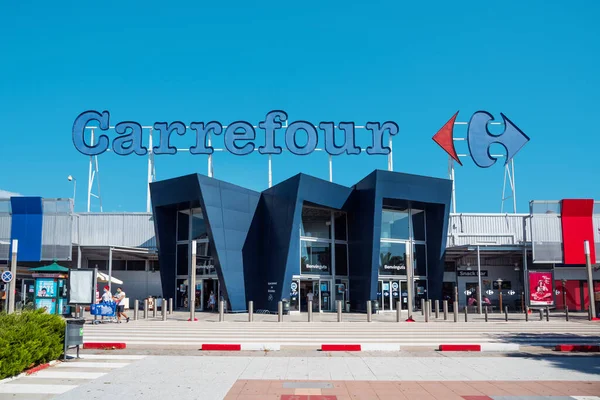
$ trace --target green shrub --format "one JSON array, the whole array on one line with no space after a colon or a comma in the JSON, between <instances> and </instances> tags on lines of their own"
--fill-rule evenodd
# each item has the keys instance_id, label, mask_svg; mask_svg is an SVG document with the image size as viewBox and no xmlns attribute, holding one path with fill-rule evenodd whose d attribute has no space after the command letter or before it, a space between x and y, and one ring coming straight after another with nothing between
<instances>
[{"instance_id":1,"label":"green shrub","mask_svg":"<svg viewBox=\"0 0 600 400\"><path fill-rule=\"evenodd\" d=\"M65 322L61 316L47 314L42 310L26 311L20 314L0 314L0 379L16 375L27 369L59 358L63 351L64 341Z\"/></svg>"}]
</instances>

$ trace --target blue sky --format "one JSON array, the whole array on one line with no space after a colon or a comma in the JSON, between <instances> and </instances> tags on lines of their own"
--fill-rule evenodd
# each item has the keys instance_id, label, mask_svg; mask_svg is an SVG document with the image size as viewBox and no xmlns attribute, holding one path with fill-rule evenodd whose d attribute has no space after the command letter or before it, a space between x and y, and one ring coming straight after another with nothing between
<instances>
[{"instance_id":1,"label":"blue sky","mask_svg":"<svg viewBox=\"0 0 600 400\"><path fill-rule=\"evenodd\" d=\"M502 111L532 139L515 158L518 211L526 212L531 199L600 198L598 149L600 142L598 131L600 27L597 23L598 2L530 1L505 1L492 7L478 1L446 2L351 1L257 2L232 1L222 2L124 2L120 1L56 3L20 1L0 5L0 110L2 158L0 189L45 197L72 197L73 186L65 179L70 173L77 178L76 210L85 211L88 160L73 147L71 135L72 122L83 110L111 111L111 124L129 119L148 125L158 121L249 121L256 124L272 109L285 109L291 120L328 121L397 121L401 132L394 140L394 170L438 177L447 177L447 155L430 139L455 111L464 122L477 110L487 110L498 118ZM99 157L102 194L105 211L145 211L146 158L105 153ZM503 170L500 163L488 169L479 169L468 158L456 172L458 212L500 212ZM215 177L260 190L267 187L267 159L258 155L239 157L218 152L214 158ZM274 182L279 182L301 171L328 179L327 157L322 152L304 157L285 155L274 157ZM334 181L350 186L375 168L386 169L386 158L362 155L334 158ZM158 180L195 172L206 173L206 157L181 154L156 158ZM173 141L178 146L189 147L185 137ZM467 152L459 143L458 153Z\"/></svg>"}]
</instances>

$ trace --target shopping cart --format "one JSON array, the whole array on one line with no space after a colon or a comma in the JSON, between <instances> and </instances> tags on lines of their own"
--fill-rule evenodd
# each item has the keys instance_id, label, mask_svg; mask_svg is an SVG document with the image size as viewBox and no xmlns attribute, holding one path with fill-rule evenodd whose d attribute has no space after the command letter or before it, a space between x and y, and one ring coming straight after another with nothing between
<instances>
[{"instance_id":1,"label":"shopping cart","mask_svg":"<svg viewBox=\"0 0 600 400\"><path fill-rule=\"evenodd\" d=\"M90 308L90 312L94 317L93 324L98 324L104 322L104 318L107 317L109 322L116 322L116 303L111 301L109 302L101 302L96 304L92 304ZM102 317L102 321L97 319L98 316Z\"/></svg>"}]
</instances>

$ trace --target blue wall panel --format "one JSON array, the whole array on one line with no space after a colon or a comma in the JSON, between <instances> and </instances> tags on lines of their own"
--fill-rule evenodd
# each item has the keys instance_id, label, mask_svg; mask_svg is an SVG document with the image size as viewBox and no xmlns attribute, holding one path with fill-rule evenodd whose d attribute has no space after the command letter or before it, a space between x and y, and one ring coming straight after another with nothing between
<instances>
[{"instance_id":1,"label":"blue wall panel","mask_svg":"<svg viewBox=\"0 0 600 400\"><path fill-rule=\"evenodd\" d=\"M10 252L12 253L12 240L18 239L18 249L17 260L24 262L37 262L41 261L42 240L43 216L43 205L41 197L11 197L12 220L11 227L11 248Z\"/></svg>"}]
</instances>

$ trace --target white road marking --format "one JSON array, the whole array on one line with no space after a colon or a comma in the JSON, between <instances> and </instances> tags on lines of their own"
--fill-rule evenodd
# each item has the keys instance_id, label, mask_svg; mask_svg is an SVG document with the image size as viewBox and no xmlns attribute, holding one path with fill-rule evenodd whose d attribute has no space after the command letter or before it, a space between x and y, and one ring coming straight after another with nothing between
<instances>
[{"instance_id":1,"label":"white road marking","mask_svg":"<svg viewBox=\"0 0 600 400\"><path fill-rule=\"evenodd\" d=\"M15 394L61 394L73 389L77 387L76 385L59 385L37 384L0 384L0 393Z\"/></svg>"},{"instance_id":2,"label":"white road marking","mask_svg":"<svg viewBox=\"0 0 600 400\"><path fill-rule=\"evenodd\" d=\"M108 363L98 362L67 362L65 363L61 363L55 366L58 368L105 368L107 369L120 368L127 366L130 363L114 363L106 362Z\"/></svg>"},{"instance_id":3,"label":"white road marking","mask_svg":"<svg viewBox=\"0 0 600 400\"><path fill-rule=\"evenodd\" d=\"M62 379L96 379L107 374L103 372L77 372L65 371L43 370L31 375L29 375L24 377L25 379L34 378Z\"/></svg>"}]
</instances>

